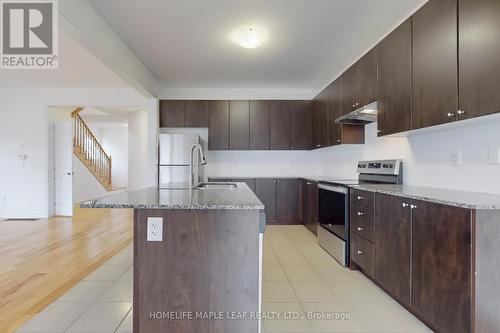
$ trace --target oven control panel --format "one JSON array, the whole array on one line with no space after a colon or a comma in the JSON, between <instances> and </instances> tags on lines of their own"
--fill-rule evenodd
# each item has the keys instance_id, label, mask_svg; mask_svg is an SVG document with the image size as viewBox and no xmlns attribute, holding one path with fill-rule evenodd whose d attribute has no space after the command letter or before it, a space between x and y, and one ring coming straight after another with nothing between
<instances>
[{"instance_id":1,"label":"oven control panel","mask_svg":"<svg viewBox=\"0 0 500 333\"><path fill-rule=\"evenodd\" d=\"M357 168L357 172L361 174L376 174L395 175L399 175L401 165L403 160L395 159L393 160L387 160L365 161L359 161Z\"/></svg>"}]
</instances>

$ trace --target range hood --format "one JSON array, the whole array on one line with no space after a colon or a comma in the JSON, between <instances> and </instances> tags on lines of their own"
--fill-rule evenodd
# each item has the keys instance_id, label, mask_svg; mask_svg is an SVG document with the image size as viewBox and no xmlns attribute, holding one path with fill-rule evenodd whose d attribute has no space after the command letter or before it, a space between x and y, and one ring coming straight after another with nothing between
<instances>
[{"instance_id":1,"label":"range hood","mask_svg":"<svg viewBox=\"0 0 500 333\"><path fill-rule=\"evenodd\" d=\"M336 119L335 122L337 123L353 125L365 125L369 123L376 122L377 120L377 101L369 104L365 106L355 110Z\"/></svg>"}]
</instances>

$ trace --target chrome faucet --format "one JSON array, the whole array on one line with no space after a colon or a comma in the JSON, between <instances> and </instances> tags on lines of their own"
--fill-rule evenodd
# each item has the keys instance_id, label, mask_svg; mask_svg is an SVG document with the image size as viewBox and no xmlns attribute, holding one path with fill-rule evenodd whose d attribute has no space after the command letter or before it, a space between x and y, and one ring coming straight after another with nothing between
<instances>
[{"instance_id":1,"label":"chrome faucet","mask_svg":"<svg viewBox=\"0 0 500 333\"><path fill-rule=\"evenodd\" d=\"M194 169L194 165L193 167L194 162L194 158L193 154L196 148L196 150L198 150L200 158L201 158L201 165L206 165L207 163L203 149L203 147L199 144L195 144L191 147L190 158L190 169L189 188L191 189L197 186L197 180L195 180Z\"/></svg>"}]
</instances>

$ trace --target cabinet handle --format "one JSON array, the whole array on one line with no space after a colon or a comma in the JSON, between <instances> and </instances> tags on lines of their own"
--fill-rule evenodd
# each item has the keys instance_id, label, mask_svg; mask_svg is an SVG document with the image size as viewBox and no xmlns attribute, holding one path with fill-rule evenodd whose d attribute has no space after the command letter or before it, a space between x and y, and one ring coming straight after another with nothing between
<instances>
[{"instance_id":1,"label":"cabinet handle","mask_svg":"<svg viewBox=\"0 0 500 333\"><path fill-rule=\"evenodd\" d=\"M359 216L363 216L365 214L361 212L357 212L358 217Z\"/></svg>"},{"instance_id":2,"label":"cabinet handle","mask_svg":"<svg viewBox=\"0 0 500 333\"><path fill-rule=\"evenodd\" d=\"M362 253L363 255L363 251L357 250L357 254L361 255Z\"/></svg>"},{"instance_id":3,"label":"cabinet handle","mask_svg":"<svg viewBox=\"0 0 500 333\"><path fill-rule=\"evenodd\" d=\"M343 140L339 139L337 141L338 143L342 143L340 142Z\"/></svg>"},{"instance_id":4,"label":"cabinet handle","mask_svg":"<svg viewBox=\"0 0 500 333\"><path fill-rule=\"evenodd\" d=\"M358 195L357 198L358 200L362 200L365 198L363 197Z\"/></svg>"},{"instance_id":5,"label":"cabinet handle","mask_svg":"<svg viewBox=\"0 0 500 333\"><path fill-rule=\"evenodd\" d=\"M449 112L448 114L447 112L447 116L450 118L455 116L455 113L453 113Z\"/></svg>"},{"instance_id":6,"label":"cabinet handle","mask_svg":"<svg viewBox=\"0 0 500 333\"><path fill-rule=\"evenodd\" d=\"M461 110L459 110L457 111L458 115L461 115L465 114L465 111Z\"/></svg>"},{"instance_id":7,"label":"cabinet handle","mask_svg":"<svg viewBox=\"0 0 500 333\"><path fill-rule=\"evenodd\" d=\"M312 183L310 182L306 182L307 185L312 185Z\"/></svg>"},{"instance_id":8,"label":"cabinet handle","mask_svg":"<svg viewBox=\"0 0 500 333\"><path fill-rule=\"evenodd\" d=\"M356 101L355 106L357 106L361 103L357 102Z\"/></svg>"},{"instance_id":9,"label":"cabinet handle","mask_svg":"<svg viewBox=\"0 0 500 333\"><path fill-rule=\"evenodd\" d=\"M358 227L357 230L359 231L363 231L363 228L362 227Z\"/></svg>"},{"instance_id":10,"label":"cabinet handle","mask_svg":"<svg viewBox=\"0 0 500 333\"><path fill-rule=\"evenodd\" d=\"M409 207L409 204L405 203L402 203L402 207L405 208Z\"/></svg>"},{"instance_id":11,"label":"cabinet handle","mask_svg":"<svg viewBox=\"0 0 500 333\"><path fill-rule=\"evenodd\" d=\"M410 204L410 208L413 209L419 208L417 206L412 204L411 206Z\"/></svg>"}]
</instances>

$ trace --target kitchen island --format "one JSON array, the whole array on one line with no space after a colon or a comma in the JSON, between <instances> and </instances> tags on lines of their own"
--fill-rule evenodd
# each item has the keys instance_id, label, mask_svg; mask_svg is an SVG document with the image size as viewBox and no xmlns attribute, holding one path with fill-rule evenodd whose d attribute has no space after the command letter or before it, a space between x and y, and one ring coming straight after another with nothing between
<instances>
[{"instance_id":1,"label":"kitchen island","mask_svg":"<svg viewBox=\"0 0 500 333\"><path fill-rule=\"evenodd\" d=\"M258 315L261 306L262 274L262 247L265 224L264 206L245 183L235 183L234 187L209 187L192 189L177 189L160 190L153 188L124 193L82 203L81 208L134 208L134 285L133 312L135 333L181 332L254 333L260 332L260 322Z\"/></svg>"}]
</instances>

